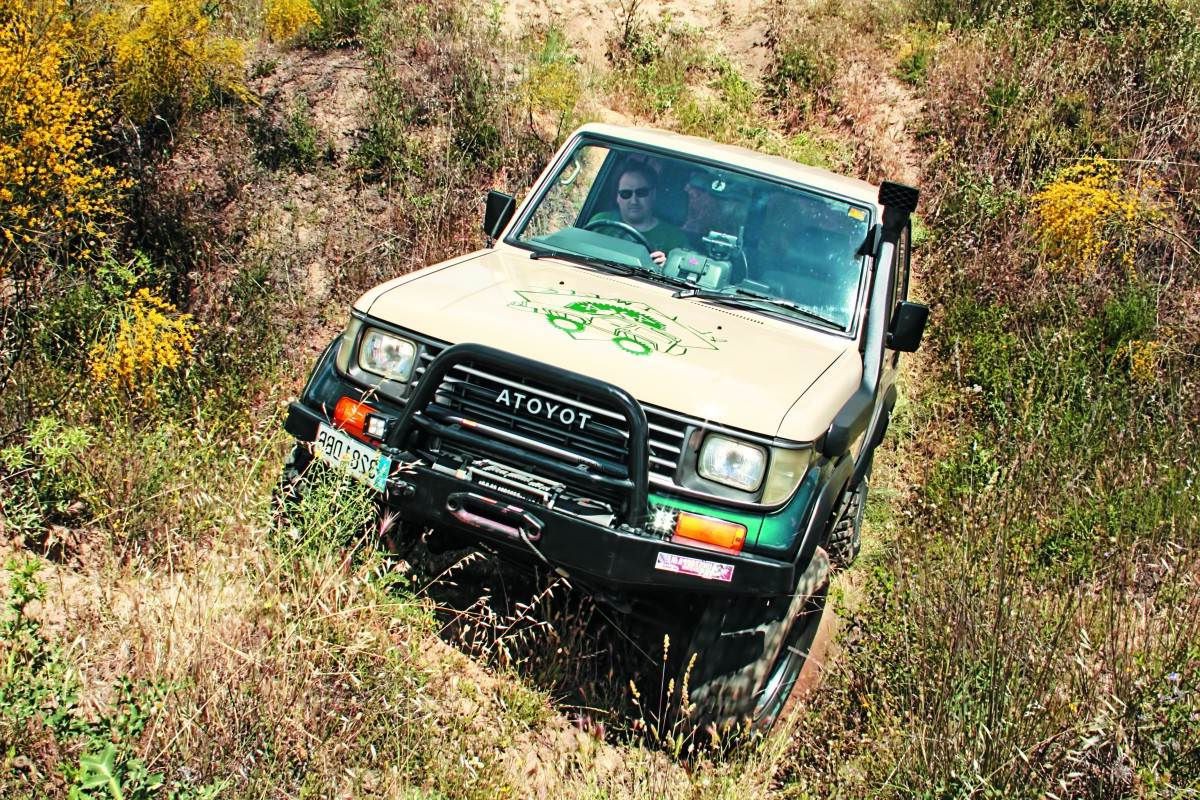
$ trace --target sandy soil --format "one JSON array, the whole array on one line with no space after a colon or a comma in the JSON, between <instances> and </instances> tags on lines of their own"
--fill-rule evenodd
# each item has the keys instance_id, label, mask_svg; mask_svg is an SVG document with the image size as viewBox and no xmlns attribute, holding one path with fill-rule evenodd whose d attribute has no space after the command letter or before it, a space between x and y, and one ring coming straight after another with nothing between
<instances>
[{"instance_id":1,"label":"sandy soil","mask_svg":"<svg viewBox=\"0 0 1200 800\"><path fill-rule=\"evenodd\" d=\"M585 64L596 66L603 64L610 34L623 29L626 20L632 15L642 23L669 16L670 20L710 33L710 45L721 50L736 64L754 73L760 72L766 62L766 51L762 46L767 30L765 9L768 4L749 0L600 0L581 0L565 5L545 0L511 0L505 5L502 19L508 30L518 34L533 28L554 26L561 30Z\"/></svg>"}]
</instances>

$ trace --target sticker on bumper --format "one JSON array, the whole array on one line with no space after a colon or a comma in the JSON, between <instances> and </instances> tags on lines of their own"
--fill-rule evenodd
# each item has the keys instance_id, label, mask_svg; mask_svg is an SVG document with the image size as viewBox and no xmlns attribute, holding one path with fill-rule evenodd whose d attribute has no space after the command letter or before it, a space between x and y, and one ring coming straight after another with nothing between
<instances>
[{"instance_id":1,"label":"sticker on bumper","mask_svg":"<svg viewBox=\"0 0 1200 800\"><path fill-rule=\"evenodd\" d=\"M728 582L732 580L735 567L733 565L699 559L667 552L659 552L656 558L655 569L674 573L687 575L709 580Z\"/></svg>"}]
</instances>

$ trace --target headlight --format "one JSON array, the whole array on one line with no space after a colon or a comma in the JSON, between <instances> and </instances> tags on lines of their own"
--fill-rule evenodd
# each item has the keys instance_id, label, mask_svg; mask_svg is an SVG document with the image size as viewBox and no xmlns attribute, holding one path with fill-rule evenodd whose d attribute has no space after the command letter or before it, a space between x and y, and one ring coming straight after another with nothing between
<instances>
[{"instance_id":1,"label":"headlight","mask_svg":"<svg viewBox=\"0 0 1200 800\"><path fill-rule=\"evenodd\" d=\"M702 477L749 492L757 490L762 481L767 461L767 452L763 448L711 433L705 440L701 450L698 465L698 472Z\"/></svg>"},{"instance_id":2,"label":"headlight","mask_svg":"<svg viewBox=\"0 0 1200 800\"><path fill-rule=\"evenodd\" d=\"M368 329L363 337L359 352L359 364L364 370L397 382L406 382L410 377L415 359L416 347L414 343L406 339L375 329Z\"/></svg>"}]
</instances>

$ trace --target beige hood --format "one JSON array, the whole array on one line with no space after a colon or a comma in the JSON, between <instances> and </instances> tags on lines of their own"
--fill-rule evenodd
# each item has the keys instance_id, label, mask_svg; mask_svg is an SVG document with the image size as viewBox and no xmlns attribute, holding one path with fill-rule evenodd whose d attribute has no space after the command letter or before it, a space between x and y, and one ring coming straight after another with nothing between
<instances>
[{"instance_id":1,"label":"beige hood","mask_svg":"<svg viewBox=\"0 0 1200 800\"><path fill-rule=\"evenodd\" d=\"M551 259L531 260L527 251L499 246L401 277L363 294L355 308L371 316L449 343L481 343L607 381L630 392L637 400L694 417L766 435L809 441L824 432L832 416L857 385L862 370L853 341L747 311L698 300L672 298L674 289Z\"/></svg>"}]
</instances>

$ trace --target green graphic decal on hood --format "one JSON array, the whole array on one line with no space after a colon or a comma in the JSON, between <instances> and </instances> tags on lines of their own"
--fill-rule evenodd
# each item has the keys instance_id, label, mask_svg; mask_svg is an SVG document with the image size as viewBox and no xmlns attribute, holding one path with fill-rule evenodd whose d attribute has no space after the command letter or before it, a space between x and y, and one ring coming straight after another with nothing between
<instances>
[{"instance_id":1,"label":"green graphic decal on hood","mask_svg":"<svg viewBox=\"0 0 1200 800\"><path fill-rule=\"evenodd\" d=\"M609 341L625 352L641 356L655 352L680 356L690 349L717 350L720 339L693 329L641 302L602 297L568 291L540 290L516 290L520 302L510 304L511 308L543 315L551 326L579 341Z\"/></svg>"}]
</instances>

